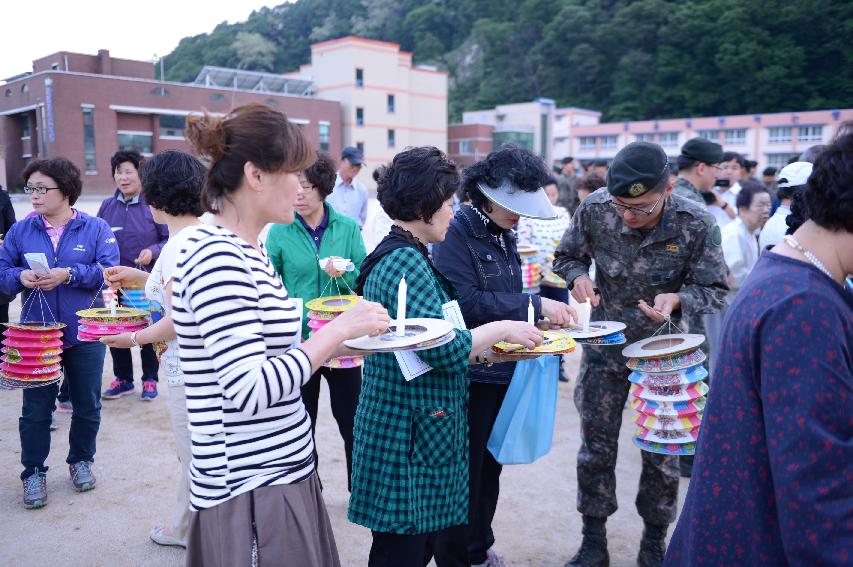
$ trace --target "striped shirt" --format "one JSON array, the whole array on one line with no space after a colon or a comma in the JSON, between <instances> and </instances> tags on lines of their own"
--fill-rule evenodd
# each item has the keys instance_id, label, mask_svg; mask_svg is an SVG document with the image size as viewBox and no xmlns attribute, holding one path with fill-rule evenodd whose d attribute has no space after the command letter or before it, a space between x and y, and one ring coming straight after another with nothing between
<instances>
[{"instance_id":1,"label":"striped shirt","mask_svg":"<svg viewBox=\"0 0 853 567\"><path fill-rule=\"evenodd\" d=\"M300 330L300 313L284 288L263 250L259 251L228 230L212 226L200 226L187 238L178 258L173 280L173 317L184 375L192 450L190 501L192 510L208 508L261 486L296 483L309 477L314 471L313 445L310 423L299 390L312 374L311 361L301 349L291 347Z\"/></svg>"}]
</instances>

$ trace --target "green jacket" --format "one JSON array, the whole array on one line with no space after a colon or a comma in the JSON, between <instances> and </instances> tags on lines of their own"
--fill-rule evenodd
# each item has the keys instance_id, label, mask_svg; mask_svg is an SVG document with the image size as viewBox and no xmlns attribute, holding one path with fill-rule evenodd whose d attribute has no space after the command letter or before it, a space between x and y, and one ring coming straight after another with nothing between
<instances>
[{"instance_id":1,"label":"green jacket","mask_svg":"<svg viewBox=\"0 0 853 567\"><path fill-rule=\"evenodd\" d=\"M280 276L289 296L303 299L304 303L318 297L350 293L350 289L354 287L362 263L366 256L366 249L357 223L352 219L335 211L331 205L324 203L329 219L318 250L311 236L298 218L291 224L276 224L271 227L266 242L267 252L275 270ZM335 282L320 268L318 260L331 256L337 256L351 259L356 269L341 276L344 282ZM303 313L303 340L308 338L310 331L305 309Z\"/></svg>"},{"instance_id":2,"label":"green jacket","mask_svg":"<svg viewBox=\"0 0 853 567\"><path fill-rule=\"evenodd\" d=\"M416 353L434 369L410 381L405 380L393 354L381 353L367 357L355 421L352 463L352 488L348 513L350 521L376 531L401 534L423 534L468 522L468 358L471 347L471 332L456 330L456 338L446 345ZM368 275L364 288L364 298L381 303L396 318L397 292L400 279L404 276L408 285L407 317L443 318L442 305L456 298L452 284L430 266L426 258L413 248L401 248L387 254Z\"/></svg>"}]
</instances>

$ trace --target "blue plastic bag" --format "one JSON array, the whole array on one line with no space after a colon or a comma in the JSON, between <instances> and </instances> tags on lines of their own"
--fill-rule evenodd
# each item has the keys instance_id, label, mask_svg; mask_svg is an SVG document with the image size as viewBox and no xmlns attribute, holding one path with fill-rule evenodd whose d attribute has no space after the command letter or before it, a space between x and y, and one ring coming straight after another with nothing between
<instances>
[{"instance_id":1,"label":"blue plastic bag","mask_svg":"<svg viewBox=\"0 0 853 567\"><path fill-rule=\"evenodd\" d=\"M534 359L524 360L517 363L516 368L486 446L500 464L526 464L531 463L548 453L551 447L555 422L560 356L543 356Z\"/></svg>"}]
</instances>

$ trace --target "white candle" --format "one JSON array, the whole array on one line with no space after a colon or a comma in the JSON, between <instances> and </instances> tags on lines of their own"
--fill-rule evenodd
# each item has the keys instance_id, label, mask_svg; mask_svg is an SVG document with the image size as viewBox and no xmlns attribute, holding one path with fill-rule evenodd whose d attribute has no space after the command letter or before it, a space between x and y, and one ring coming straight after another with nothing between
<instances>
[{"instance_id":1,"label":"white candle","mask_svg":"<svg viewBox=\"0 0 853 567\"><path fill-rule=\"evenodd\" d=\"M532 301L532 296L529 300L528 311L527 313L528 323L532 325L535 325L535 310Z\"/></svg>"},{"instance_id":2,"label":"white candle","mask_svg":"<svg viewBox=\"0 0 853 567\"><path fill-rule=\"evenodd\" d=\"M397 316L395 335L399 336L405 336L406 303L407 287L404 276L400 282L398 289Z\"/></svg>"},{"instance_id":3,"label":"white candle","mask_svg":"<svg viewBox=\"0 0 853 567\"><path fill-rule=\"evenodd\" d=\"M590 323L592 306L591 305L591 300L587 296L586 301L583 305L583 331L588 333Z\"/></svg>"}]
</instances>

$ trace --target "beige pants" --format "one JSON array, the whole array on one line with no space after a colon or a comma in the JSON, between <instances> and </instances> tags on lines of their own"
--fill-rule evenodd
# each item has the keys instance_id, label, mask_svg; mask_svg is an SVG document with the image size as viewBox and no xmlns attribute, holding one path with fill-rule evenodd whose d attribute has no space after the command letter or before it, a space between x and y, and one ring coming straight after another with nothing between
<instances>
[{"instance_id":1,"label":"beige pants","mask_svg":"<svg viewBox=\"0 0 853 567\"><path fill-rule=\"evenodd\" d=\"M185 390L183 385L169 385L169 407L173 431L175 436L177 456L181 466L181 470L177 493L177 505L170 526L173 537L186 542L190 517L189 502L189 468L191 461L191 445L186 404ZM161 384L165 383L165 379L161 377Z\"/></svg>"}]
</instances>

